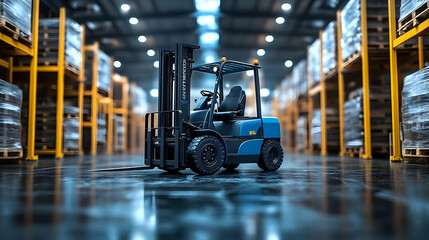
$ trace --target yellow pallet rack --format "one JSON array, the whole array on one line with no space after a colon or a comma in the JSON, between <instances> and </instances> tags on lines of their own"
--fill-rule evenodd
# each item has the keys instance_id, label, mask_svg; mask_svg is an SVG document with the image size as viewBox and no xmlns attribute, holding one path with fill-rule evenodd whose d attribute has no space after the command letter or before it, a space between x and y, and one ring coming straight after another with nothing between
<instances>
[{"instance_id":1,"label":"yellow pallet rack","mask_svg":"<svg viewBox=\"0 0 429 240\"><path fill-rule=\"evenodd\" d=\"M107 153L111 153L112 137L111 129L112 123L111 116L112 116L111 112L113 107L110 99L109 93L105 93L99 92L98 85L99 76L98 71L98 62L99 44L100 43L96 42L90 45L87 45L84 47L85 53L89 52L93 52L92 69L92 79L91 86L90 90L85 90L82 86L83 92L83 97L91 97L91 104L90 121L83 121L82 126L90 128L91 132L90 147L90 155L97 155L97 130L98 126L97 115L99 111L98 106L100 102L105 103L109 106L106 111L108 115L108 119L107 126L108 124L107 135Z\"/></svg>"},{"instance_id":2,"label":"yellow pallet rack","mask_svg":"<svg viewBox=\"0 0 429 240\"><path fill-rule=\"evenodd\" d=\"M144 149L144 126L145 128L144 121L145 121L144 114L134 112L134 106L136 97L134 89L138 86L133 82L129 84L129 107L128 112L129 118L128 123L129 121L129 127L128 136L129 134L128 148L131 153L141 153ZM137 136L137 132L139 133Z\"/></svg>"},{"instance_id":3,"label":"yellow pallet rack","mask_svg":"<svg viewBox=\"0 0 429 240\"><path fill-rule=\"evenodd\" d=\"M66 12L65 8L60 8L59 21L59 42L58 61L56 66L37 66L37 73L51 73L57 75L57 95L56 130L56 138L55 149L36 149L34 153L41 155L45 154L50 155L54 154L56 158L61 158L64 156L63 141L63 120L65 75L79 82L79 90L83 87L85 59L83 58L82 60L78 75L75 75L67 70L65 63L65 38ZM79 129L79 153L82 153L82 128L83 96L82 91L78 91L77 94L78 99L79 115L80 128ZM85 27L81 24L81 55L84 57L84 52L83 52L85 36ZM29 72L31 67L15 67L13 71L16 72Z\"/></svg>"},{"instance_id":4,"label":"yellow pallet rack","mask_svg":"<svg viewBox=\"0 0 429 240\"><path fill-rule=\"evenodd\" d=\"M126 152L128 147L127 143L128 137L127 133L128 127L128 107L129 85L127 77L118 75L119 74L114 74L111 78L111 83L110 94L113 99L113 114L119 115L123 116L122 117L123 137L122 152ZM114 93L115 86L121 87L121 98L117 99Z\"/></svg>"},{"instance_id":5,"label":"yellow pallet rack","mask_svg":"<svg viewBox=\"0 0 429 240\"><path fill-rule=\"evenodd\" d=\"M400 94L399 89L398 67L397 48L412 38L418 38L418 55L419 69L424 68L423 36L429 36L429 19L427 19L411 29L401 36L397 37L396 17L395 8L395 0L388 0L389 18L389 42L390 64L391 88L391 98L392 120L392 151L390 157L390 161L394 162L398 161L402 161L400 133L400 105L399 98Z\"/></svg>"},{"instance_id":6,"label":"yellow pallet rack","mask_svg":"<svg viewBox=\"0 0 429 240\"><path fill-rule=\"evenodd\" d=\"M366 159L372 159L371 127L370 116L371 116L370 109L369 86L370 81L369 78L369 61L368 40L367 17L367 0L360 0L361 19L361 32L362 36L361 49L354 61L361 59L362 79L363 96L364 126L364 151L360 157ZM341 54L341 44L338 44L338 60L337 64L338 70L338 86L339 96L340 126L340 138L341 150L340 155L345 155L344 140L344 117L343 113L344 105L344 79L343 72L345 69L344 63ZM341 9L337 13L337 19L338 29L337 33L338 37L337 43L341 43L342 36L341 31Z\"/></svg>"},{"instance_id":7,"label":"yellow pallet rack","mask_svg":"<svg viewBox=\"0 0 429 240\"><path fill-rule=\"evenodd\" d=\"M38 44L39 16L39 10L40 4L39 0L33 0L32 7L32 39L31 46L27 46L18 40L5 34L0 32L0 41L5 48L6 49L1 49L1 56L8 57L8 61L0 59L0 65L9 70L9 82L13 83L13 73L14 69L13 64L13 57L18 56L27 56L31 57L31 61L29 69L30 74L29 81L29 98L28 121L27 151L26 160L36 160L39 158L35 153L35 128L36 106L37 82Z\"/></svg>"}]
</instances>

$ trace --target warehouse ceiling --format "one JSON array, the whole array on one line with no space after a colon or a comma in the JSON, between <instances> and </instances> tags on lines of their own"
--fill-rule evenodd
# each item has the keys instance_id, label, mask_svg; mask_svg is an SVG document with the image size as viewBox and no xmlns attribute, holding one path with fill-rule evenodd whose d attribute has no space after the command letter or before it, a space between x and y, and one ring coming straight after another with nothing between
<instances>
[{"instance_id":1,"label":"warehouse ceiling","mask_svg":"<svg viewBox=\"0 0 429 240\"><path fill-rule=\"evenodd\" d=\"M293 67L285 67L285 61L290 60L295 64L300 60L305 58L307 46L318 36L319 30L323 28L331 21L336 19L336 10L344 4L345 0L42 0L43 4L54 11L62 6L66 7L68 16L78 22L87 26L86 37L88 44L98 40L102 49L116 60L120 61L121 65L116 71L129 77L131 81L137 82L146 89L156 88L158 72L154 62L158 60L158 48L174 48L175 42L199 43L203 49L197 52L196 62L201 63L220 59L223 55L231 59L250 62L254 58L258 58L263 69L262 76L264 87L272 89L290 72ZM264 49L265 55L257 56L258 49ZM273 36L273 42L266 42L267 35ZM155 50L155 56L149 56L151 50Z\"/></svg>"}]
</instances>

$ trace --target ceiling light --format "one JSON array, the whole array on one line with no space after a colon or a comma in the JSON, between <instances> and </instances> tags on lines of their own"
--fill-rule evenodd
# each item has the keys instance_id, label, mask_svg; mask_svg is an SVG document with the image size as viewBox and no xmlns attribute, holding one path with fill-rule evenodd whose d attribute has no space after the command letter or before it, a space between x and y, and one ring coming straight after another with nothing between
<instances>
[{"instance_id":1,"label":"ceiling light","mask_svg":"<svg viewBox=\"0 0 429 240\"><path fill-rule=\"evenodd\" d=\"M159 68L159 61L155 61L153 64L155 68Z\"/></svg>"},{"instance_id":2,"label":"ceiling light","mask_svg":"<svg viewBox=\"0 0 429 240\"><path fill-rule=\"evenodd\" d=\"M284 64L285 64L285 67L289 68L293 66L293 61L289 60L286 60Z\"/></svg>"},{"instance_id":3,"label":"ceiling light","mask_svg":"<svg viewBox=\"0 0 429 240\"><path fill-rule=\"evenodd\" d=\"M283 17L277 17L275 21L276 21L277 24L283 24L285 22L285 18Z\"/></svg>"},{"instance_id":4,"label":"ceiling light","mask_svg":"<svg viewBox=\"0 0 429 240\"><path fill-rule=\"evenodd\" d=\"M195 6L198 11L205 12L214 12L219 10L220 4L220 0L195 0Z\"/></svg>"},{"instance_id":5,"label":"ceiling light","mask_svg":"<svg viewBox=\"0 0 429 240\"><path fill-rule=\"evenodd\" d=\"M253 70L248 70L247 72L246 70L246 75L249 77L253 76L254 72Z\"/></svg>"},{"instance_id":6,"label":"ceiling light","mask_svg":"<svg viewBox=\"0 0 429 240\"><path fill-rule=\"evenodd\" d=\"M265 50L263 49L258 49L257 51L257 55L260 56L264 56L265 54Z\"/></svg>"},{"instance_id":7,"label":"ceiling light","mask_svg":"<svg viewBox=\"0 0 429 240\"><path fill-rule=\"evenodd\" d=\"M155 55L155 51L153 49L149 49L147 52L147 55L150 56L154 56Z\"/></svg>"},{"instance_id":8,"label":"ceiling light","mask_svg":"<svg viewBox=\"0 0 429 240\"><path fill-rule=\"evenodd\" d=\"M200 38L201 44L217 44L219 39L219 34L216 32L207 32L200 35Z\"/></svg>"},{"instance_id":9,"label":"ceiling light","mask_svg":"<svg viewBox=\"0 0 429 240\"><path fill-rule=\"evenodd\" d=\"M142 43L146 42L147 41L147 37L143 35L141 35L138 37L138 41Z\"/></svg>"},{"instance_id":10,"label":"ceiling light","mask_svg":"<svg viewBox=\"0 0 429 240\"><path fill-rule=\"evenodd\" d=\"M122 4L120 7L122 12L128 12L130 9L130 5L128 4Z\"/></svg>"},{"instance_id":11,"label":"ceiling light","mask_svg":"<svg viewBox=\"0 0 429 240\"><path fill-rule=\"evenodd\" d=\"M291 4L287 3L285 3L281 5L282 10L286 11L290 11L292 7Z\"/></svg>"},{"instance_id":12,"label":"ceiling light","mask_svg":"<svg viewBox=\"0 0 429 240\"><path fill-rule=\"evenodd\" d=\"M263 97L268 97L270 94L270 90L266 88L262 88L260 92L262 98Z\"/></svg>"},{"instance_id":13,"label":"ceiling light","mask_svg":"<svg viewBox=\"0 0 429 240\"><path fill-rule=\"evenodd\" d=\"M139 21L137 18L133 17L132 17L129 19L129 23L133 25L136 25Z\"/></svg>"},{"instance_id":14,"label":"ceiling light","mask_svg":"<svg viewBox=\"0 0 429 240\"><path fill-rule=\"evenodd\" d=\"M153 97L158 97L158 89L151 89L150 91L150 95Z\"/></svg>"},{"instance_id":15,"label":"ceiling light","mask_svg":"<svg viewBox=\"0 0 429 240\"><path fill-rule=\"evenodd\" d=\"M225 86L227 87L225 88L227 88L231 87L230 86L229 82L228 84L227 82Z\"/></svg>"},{"instance_id":16,"label":"ceiling light","mask_svg":"<svg viewBox=\"0 0 429 240\"><path fill-rule=\"evenodd\" d=\"M214 57L212 56L208 56L205 58L205 61L206 63L210 63L214 62Z\"/></svg>"},{"instance_id":17,"label":"ceiling light","mask_svg":"<svg viewBox=\"0 0 429 240\"><path fill-rule=\"evenodd\" d=\"M211 30L217 29L217 25L216 23L215 16L213 15L206 15L202 16L198 16L197 18L197 22L199 26L204 27L208 29L213 29Z\"/></svg>"},{"instance_id":18,"label":"ceiling light","mask_svg":"<svg viewBox=\"0 0 429 240\"><path fill-rule=\"evenodd\" d=\"M113 64L115 68L120 68L121 66L121 62L117 60L116 61L115 60Z\"/></svg>"},{"instance_id":19,"label":"ceiling light","mask_svg":"<svg viewBox=\"0 0 429 240\"><path fill-rule=\"evenodd\" d=\"M270 43L274 41L274 37L271 35L267 35L265 39L266 41L266 42Z\"/></svg>"}]
</instances>

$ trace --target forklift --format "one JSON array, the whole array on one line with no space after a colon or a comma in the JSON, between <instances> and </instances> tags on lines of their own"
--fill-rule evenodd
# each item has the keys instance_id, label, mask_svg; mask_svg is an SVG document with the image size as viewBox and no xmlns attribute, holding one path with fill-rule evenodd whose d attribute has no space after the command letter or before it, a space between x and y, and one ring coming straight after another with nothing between
<instances>
[{"instance_id":1,"label":"forklift","mask_svg":"<svg viewBox=\"0 0 429 240\"><path fill-rule=\"evenodd\" d=\"M275 171L282 165L284 153L280 141L280 130L279 119L272 117L262 117L261 110L260 85L258 71L260 67L257 59L251 64L235 61L224 58L220 61L201 65L194 65L194 51L200 48L198 45L178 43L175 50L161 49L160 53L159 78L158 111L146 114L145 119L145 164L150 168L158 168L170 172L178 172L187 168L200 175L216 174L222 166L231 171L243 163L257 163L260 168L266 171ZM246 94L242 87L238 86L232 87L227 95L224 95L224 76L229 74L242 73L247 71L253 71L256 101L256 116L245 116ZM202 90L200 99L196 101L196 106L191 110L190 88L192 72L200 72L214 75L216 79L213 91Z\"/></svg>"}]
</instances>

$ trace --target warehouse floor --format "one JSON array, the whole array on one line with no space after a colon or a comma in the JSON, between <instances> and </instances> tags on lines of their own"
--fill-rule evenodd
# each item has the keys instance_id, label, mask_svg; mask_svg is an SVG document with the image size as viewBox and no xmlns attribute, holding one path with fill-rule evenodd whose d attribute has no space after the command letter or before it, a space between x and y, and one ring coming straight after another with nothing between
<instances>
[{"instance_id":1,"label":"warehouse floor","mask_svg":"<svg viewBox=\"0 0 429 240\"><path fill-rule=\"evenodd\" d=\"M319 239L375 237L389 239L393 237L414 239L423 238L429 234L429 229L426 224L429 220L429 168L423 165L412 165L390 164L386 161L376 160L370 161L358 159L287 154L287 163L276 173L261 172L255 164L240 166L237 172L222 172L214 176L197 176L188 171L180 175L170 175L158 170L149 171L111 172L90 173L88 169L142 164L142 156L124 155L67 158L61 161L45 159L21 164L0 164L0 239L51 239L154 239L158 238L173 239L265 239L274 240L287 238Z\"/></svg>"}]
</instances>

